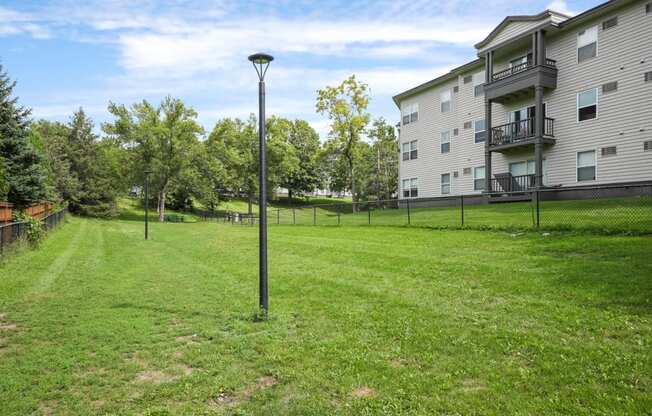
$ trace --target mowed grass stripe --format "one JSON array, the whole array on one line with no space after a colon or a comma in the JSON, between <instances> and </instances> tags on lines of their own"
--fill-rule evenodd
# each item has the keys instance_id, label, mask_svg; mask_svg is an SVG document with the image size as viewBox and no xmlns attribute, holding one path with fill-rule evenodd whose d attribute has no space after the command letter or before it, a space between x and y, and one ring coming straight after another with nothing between
<instances>
[{"instance_id":1,"label":"mowed grass stripe","mask_svg":"<svg viewBox=\"0 0 652 416\"><path fill-rule=\"evenodd\" d=\"M183 224L151 224L151 241L144 241L142 222L74 220L49 236L41 250L21 253L0 266L0 304L6 320L19 322L17 330L0 332L0 373L11 375L0 380L0 401L6 414L52 413L69 414L552 414L640 413L650 407L652 360L649 354L651 331L649 237L606 237L579 235L430 230L389 227L271 227L269 235L270 260L271 320L262 323L254 320L258 283L257 228L207 223ZM43 294L29 295L30 289L67 248L84 221L88 221L66 266ZM26 258L32 257L39 270L32 270Z\"/></svg>"}]
</instances>

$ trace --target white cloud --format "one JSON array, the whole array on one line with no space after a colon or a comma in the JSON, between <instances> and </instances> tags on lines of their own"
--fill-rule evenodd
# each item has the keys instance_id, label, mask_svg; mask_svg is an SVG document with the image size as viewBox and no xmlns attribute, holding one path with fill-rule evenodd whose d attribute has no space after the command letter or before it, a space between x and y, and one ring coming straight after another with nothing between
<instances>
[{"instance_id":1,"label":"white cloud","mask_svg":"<svg viewBox=\"0 0 652 416\"><path fill-rule=\"evenodd\" d=\"M548 4L549 5L545 8L547 9L557 11L570 16L574 16L578 13L570 9L566 1L564 0L555 0Z\"/></svg>"},{"instance_id":2,"label":"white cloud","mask_svg":"<svg viewBox=\"0 0 652 416\"><path fill-rule=\"evenodd\" d=\"M16 35L25 33L31 35L32 37L41 39L50 37L50 33L45 26L36 23L36 20L33 16L0 6L0 36Z\"/></svg>"}]
</instances>

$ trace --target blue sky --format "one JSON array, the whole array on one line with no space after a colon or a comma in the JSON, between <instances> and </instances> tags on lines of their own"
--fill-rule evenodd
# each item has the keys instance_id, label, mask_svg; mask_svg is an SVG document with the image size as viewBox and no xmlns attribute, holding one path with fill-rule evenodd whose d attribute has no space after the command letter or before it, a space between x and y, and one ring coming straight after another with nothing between
<instances>
[{"instance_id":1,"label":"blue sky","mask_svg":"<svg viewBox=\"0 0 652 416\"><path fill-rule=\"evenodd\" d=\"M257 88L255 72L246 59L249 54L260 50L273 54L276 58L267 74L268 114L309 120L325 139L328 129L328 121L314 112L315 91L326 85L333 85L353 73L370 86L372 98L370 111L374 117L383 116L394 124L400 117L391 99L395 94L433 78L474 58L473 44L485 37L505 15L532 14L550 8L569 13L581 12L601 2L593 0L567 1L450 0L336 1L272 0L234 1L212 0L124 0L52 1L0 0L0 62L16 81L21 103L32 108L34 117L65 121L81 105L97 123L111 120L106 108L109 101L130 104L145 99L156 102L168 94L181 98L199 112L199 120L209 131L218 119L225 117L245 117L256 110Z\"/></svg>"}]
</instances>

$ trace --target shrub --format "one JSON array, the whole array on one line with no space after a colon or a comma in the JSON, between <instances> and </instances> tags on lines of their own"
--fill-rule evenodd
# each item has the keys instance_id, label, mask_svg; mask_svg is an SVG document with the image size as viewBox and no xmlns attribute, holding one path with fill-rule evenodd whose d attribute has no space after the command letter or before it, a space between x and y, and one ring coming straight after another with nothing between
<instances>
[{"instance_id":1,"label":"shrub","mask_svg":"<svg viewBox=\"0 0 652 416\"><path fill-rule=\"evenodd\" d=\"M41 220L32 217L22 212L15 215L15 220L22 223L26 224L27 230L24 238L30 246L34 247L38 246L43 239L45 235L45 229Z\"/></svg>"}]
</instances>

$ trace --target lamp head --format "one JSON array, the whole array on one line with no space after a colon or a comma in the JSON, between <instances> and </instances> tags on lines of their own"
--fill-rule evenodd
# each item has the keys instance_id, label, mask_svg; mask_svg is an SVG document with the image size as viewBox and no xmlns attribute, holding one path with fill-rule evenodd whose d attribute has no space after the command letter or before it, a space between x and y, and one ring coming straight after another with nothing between
<instances>
[{"instance_id":1,"label":"lamp head","mask_svg":"<svg viewBox=\"0 0 652 416\"><path fill-rule=\"evenodd\" d=\"M269 66L270 62L274 60L273 56L263 53L256 53L248 57L248 60L251 61L258 75L261 82L263 81L267 70Z\"/></svg>"}]
</instances>

